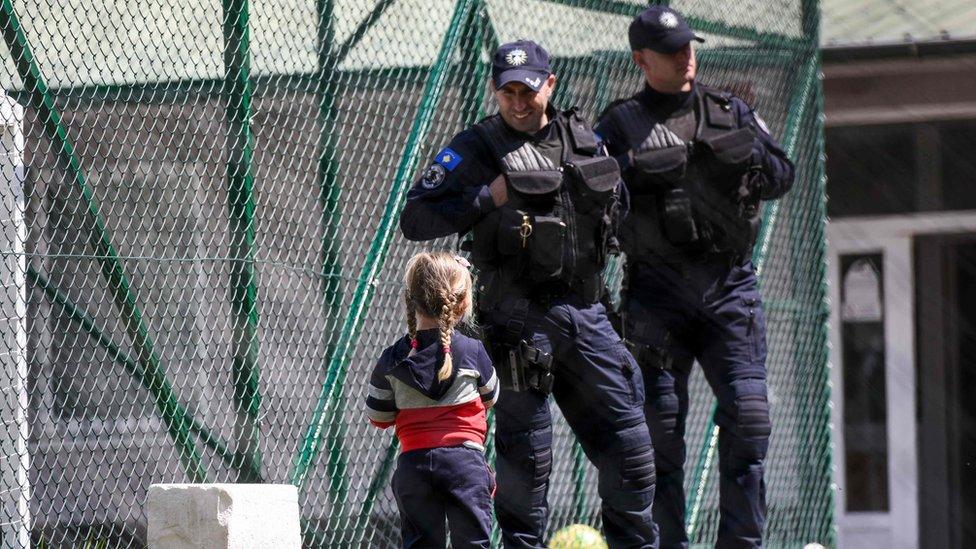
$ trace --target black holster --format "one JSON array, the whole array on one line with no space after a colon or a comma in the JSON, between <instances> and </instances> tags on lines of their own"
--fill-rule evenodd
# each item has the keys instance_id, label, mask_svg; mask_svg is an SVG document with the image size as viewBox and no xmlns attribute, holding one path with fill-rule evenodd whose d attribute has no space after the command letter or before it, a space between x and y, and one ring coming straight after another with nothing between
<instances>
[{"instance_id":1,"label":"black holster","mask_svg":"<svg viewBox=\"0 0 976 549\"><path fill-rule=\"evenodd\" d=\"M552 391L554 380L552 355L533 346L523 339L517 346L510 346L502 344L494 344L493 354L496 359L498 375L503 388L519 392L534 389L548 396Z\"/></svg>"},{"instance_id":2,"label":"black holster","mask_svg":"<svg viewBox=\"0 0 976 549\"><path fill-rule=\"evenodd\" d=\"M669 351L672 336L670 331L666 331L659 337L654 338L656 344L641 343L635 339L647 340L649 324L638 322L633 325L635 334L631 334L625 329L622 335L625 344L639 366L643 369L649 369L671 370L673 366L673 356ZM622 322L625 327L628 325L626 319Z\"/></svg>"},{"instance_id":3,"label":"black holster","mask_svg":"<svg viewBox=\"0 0 976 549\"><path fill-rule=\"evenodd\" d=\"M507 311L507 321L503 324L494 324L487 328L484 343L494 363L502 388L519 392L534 389L548 396L553 390L553 355L534 346L532 341L522 338L531 302L526 298L516 299L511 309ZM479 293L484 294L483 301L479 300L479 310L482 314L483 320L490 323L487 318L489 309L498 306L497 296L500 289L497 285L499 281L493 277L488 277L483 288L479 282Z\"/></svg>"},{"instance_id":4,"label":"black holster","mask_svg":"<svg viewBox=\"0 0 976 549\"><path fill-rule=\"evenodd\" d=\"M665 370L671 370L673 363L673 356L664 349L633 341L625 340L625 344L637 363L643 368L651 368Z\"/></svg>"}]
</instances>

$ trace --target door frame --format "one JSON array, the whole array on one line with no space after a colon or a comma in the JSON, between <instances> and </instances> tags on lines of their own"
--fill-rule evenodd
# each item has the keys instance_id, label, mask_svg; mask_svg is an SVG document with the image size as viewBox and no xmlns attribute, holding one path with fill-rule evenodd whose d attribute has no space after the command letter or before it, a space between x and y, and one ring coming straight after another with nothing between
<instances>
[{"instance_id":1,"label":"door frame","mask_svg":"<svg viewBox=\"0 0 976 549\"><path fill-rule=\"evenodd\" d=\"M919 547L918 462L916 411L916 338L914 241L917 236L943 234L976 233L976 212L941 212L895 216L842 218L828 223L828 274L830 307L830 378L832 386L831 434L834 451L835 511L838 547L873 546L911 549ZM840 301L840 256L858 253L882 253L883 274L886 404L887 412L889 507L887 512L847 512L845 501L845 454L842 428L844 424L842 353L839 309Z\"/></svg>"}]
</instances>

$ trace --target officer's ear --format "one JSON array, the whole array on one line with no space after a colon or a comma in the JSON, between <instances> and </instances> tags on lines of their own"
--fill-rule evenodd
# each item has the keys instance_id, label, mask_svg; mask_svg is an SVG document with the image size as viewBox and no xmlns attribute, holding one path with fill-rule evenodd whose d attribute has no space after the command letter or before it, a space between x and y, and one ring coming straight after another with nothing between
<instances>
[{"instance_id":1,"label":"officer's ear","mask_svg":"<svg viewBox=\"0 0 976 549\"><path fill-rule=\"evenodd\" d=\"M544 92L546 99L550 98L553 92L557 79L555 74L550 74L547 78L545 83L541 89L540 87L540 92Z\"/></svg>"},{"instance_id":2,"label":"officer's ear","mask_svg":"<svg viewBox=\"0 0 976 549\"><path fill-rule=\"evenodd\" d=\"M641 50L632 50L632 60L638 67L642 69L646 69L646 64L643 57Z\"/></svg>"}]
</instances>

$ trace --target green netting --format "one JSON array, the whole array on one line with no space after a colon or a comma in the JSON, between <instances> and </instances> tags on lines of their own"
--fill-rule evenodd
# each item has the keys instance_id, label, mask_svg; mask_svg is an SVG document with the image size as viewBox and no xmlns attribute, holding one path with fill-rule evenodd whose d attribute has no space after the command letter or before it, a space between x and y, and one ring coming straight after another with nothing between
<instances>
[{"instance_id":1,"label":"green netting","mask_svg":"<svg viewBox=\"0 0 976 549\"><path fill-rule=\"evenodd\" d=\"M0 82L10 99L0 102L2 130L2 322L0 362L3 509L0 518L3 546L73 547L98 539L123 548L144 545L146 492L151 482L293 482L300 487L304 534L309 547L393 546L399 537L389 478L397 448L389 434L366 426L362 404L367 373L379 351L403 331L399 281L406 259L419 249L399 236L395 226L406 190L426 159L460 129L494 109L487 87L488 53L500 42L528 36L545 45L555 57L559 106L579 105L590 119L612 99L633 93L641 83L627 53L626 26L643 2L570 0L376 0L376 4L328 0L149 0L0 0L4 62ZM762 243L756 250L768 312L770 395L775 421L767 469L770 547L832 541L824 275L823 151L816 0L724 2L699 0L674 3L708 39L699 51L702 81L738 88L756 107L799 166L796 187L785 199L767 209ZM699 374L694 377L688 465L689 530L695 543L711 544L717 529L717 489L710 393ZM594 472L557 416L550 527L600 520Z\"/></svg>"}]
</instances>

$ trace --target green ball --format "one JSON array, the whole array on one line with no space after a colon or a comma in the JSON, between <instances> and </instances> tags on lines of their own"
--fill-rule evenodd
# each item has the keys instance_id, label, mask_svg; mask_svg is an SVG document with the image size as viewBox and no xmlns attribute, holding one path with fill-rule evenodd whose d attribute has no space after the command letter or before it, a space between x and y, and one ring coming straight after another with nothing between
<instances>
[{"instance_id":1,"label":"green ball","mask_svg":"<svg viewBox=\"0 0 976 549\"><path fill-rule=\"evenodd\" d=\"M599 531L590 526L582 524L573 524L560 529L551 537L549 544L549 549L608 549L608 545L604 540Z\"/></svg>"}]
</instances>

